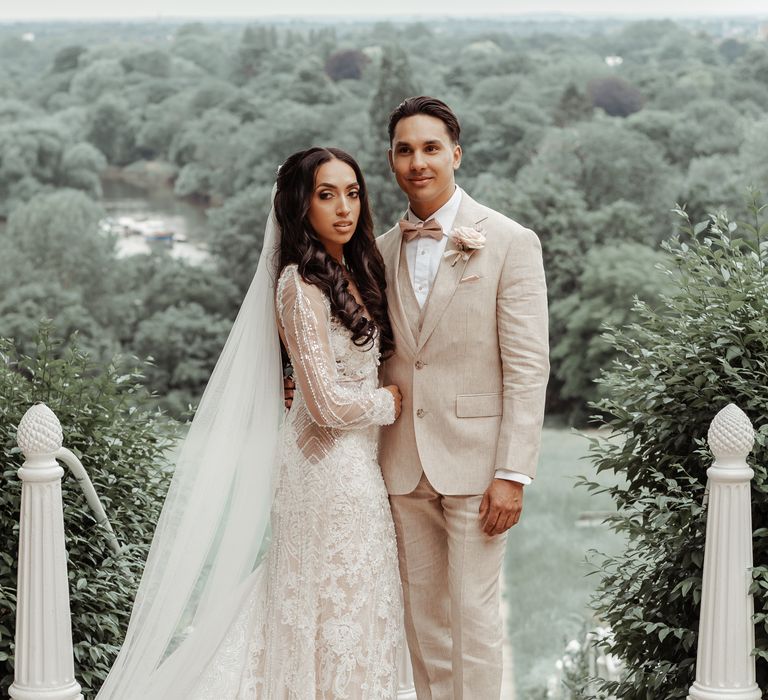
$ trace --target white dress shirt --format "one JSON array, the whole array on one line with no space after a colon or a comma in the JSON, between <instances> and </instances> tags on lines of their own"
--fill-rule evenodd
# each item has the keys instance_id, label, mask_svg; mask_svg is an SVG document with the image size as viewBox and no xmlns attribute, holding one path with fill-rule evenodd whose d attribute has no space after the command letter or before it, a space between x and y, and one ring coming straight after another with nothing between
<instances>
[{"instance_id":1,"label":"white dress shirt","mask_svg":"<svg viewBox=\"0 0 768 700\"><path fill-rule=\"evenodd\" d=\"M435 219L443 228L443 237L438 240L428 236L418 236L409 241L404 242L406 259L413 289L420 308L423 308L436 275L448 242L448 235L452 228L461 203L462 191L457 185L454 193L442 207L426 218ZM530 485L532 479L527 475L506 469L497 469L494 477ZM405 217L411 222L416 223L423 221L409 208Z\"/></svg>"}]
</instances>

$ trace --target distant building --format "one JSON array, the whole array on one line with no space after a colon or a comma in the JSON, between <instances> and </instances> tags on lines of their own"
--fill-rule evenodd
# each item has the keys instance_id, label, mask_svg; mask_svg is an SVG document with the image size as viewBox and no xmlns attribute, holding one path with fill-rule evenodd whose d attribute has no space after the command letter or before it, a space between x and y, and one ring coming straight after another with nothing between
<instances>
[{"instance_id":1,"label":"distant building","mask_svg":"<svg viewBox=\"0 0 768 700\"><path fill-rule=\"evenodd\" d=\"M623 62L623 57L615 55L610 55L605 57L604 62L610 67L615 67L621 65Z\"/></svg>"},{"instance_id":2,"label":"distant building","mask_svg":"<svg viewBox=\"0 0 768 700\"><path fill-rule=\"evenodd\" d=\"M28 42L34 42L35 40L35 34L30 32L29 32L21 34L21 38L22 40Z\"/></svg>"},{"instance_id":3,"label":"distant building","mask_svg":"<svg viewBox=\"0 0 768 700\"><path fill-rule=\"evenodd\" d=\"M758 26L757 35L758 39L764 41L768 41L768 23L764 23Z\"/></svg>"}]
</instances>

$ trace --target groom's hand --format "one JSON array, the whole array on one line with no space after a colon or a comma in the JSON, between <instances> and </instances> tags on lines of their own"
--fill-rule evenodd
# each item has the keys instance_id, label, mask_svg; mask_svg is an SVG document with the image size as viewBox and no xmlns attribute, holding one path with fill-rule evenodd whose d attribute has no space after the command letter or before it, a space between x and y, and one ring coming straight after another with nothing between
<instances>
[{"instance_id":1,"label":"groom's hand","mask_svg":"<svg viewBox=\"0 0 768 700\"><path fill-rule=\"evenodd\" d=\"M288 376L284 376L283 382L284 396L284 404L286 409L289 410L291 409L293 399L295 387L295 383L292 377Z\"/></svg>"},{"instance_id":2,"label":"groom's hand","mask_svg":"<svg viewBox=\"0 0 768 700\"><path fill-rule=\"evenodd\" d=\"M521 483L509 480L495 478L484 494L481 503L479 512L481 529L489 536L493 536L503 533L518 522L522 511L523 487Z\"/></svg>"}]
</instances>

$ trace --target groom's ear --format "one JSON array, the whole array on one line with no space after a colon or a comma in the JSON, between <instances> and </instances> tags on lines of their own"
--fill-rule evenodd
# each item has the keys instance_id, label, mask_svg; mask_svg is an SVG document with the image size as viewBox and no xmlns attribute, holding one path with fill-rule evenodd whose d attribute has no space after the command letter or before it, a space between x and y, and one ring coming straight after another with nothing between
<instances>
[{"instance_id":1,"label":"groom's ear","mask_svg":"<svg viewBox=\"0 0 768 700\"><path fill-rule=\"evenodd\" d=\"M387 152L387 157L391 172L395 172L393 160L393 153L392 148L389 148Z\"/></svg>"},{"instance_id":2,"label":"groom's ear","mask_svg":"<svg viewBox=\"0 0 768 700\"><path fill-rule=\"evenodd\" d=\"M461 147L458 143L454 145L453 160L453 169L458 170L460 166L463 152Z\"/></svg>"}]
</instances>

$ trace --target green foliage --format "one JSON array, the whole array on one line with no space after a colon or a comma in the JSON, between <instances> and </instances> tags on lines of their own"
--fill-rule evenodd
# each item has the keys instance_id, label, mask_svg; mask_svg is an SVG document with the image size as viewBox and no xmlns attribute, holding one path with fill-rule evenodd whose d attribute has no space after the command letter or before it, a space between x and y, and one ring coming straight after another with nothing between
<instances>
[{"instance_id":1,"label":"green foliage","mask_svg":"<svg viewBox=\"0 0 768 700\"><path fill-rule=\"evenodd\" d=\"M636 319L632 311L633 299L639 299L653 307L667 286L667 280L656 268L667 260L666 256L644 244L632 242L620 242L612 245L597 246L585 254L582 273L576 281L576 291L568 296L554 299L551 306L551 317L554 330L551 346L551 355L554 378L559 381L561 399L573 399L575 405L579 405L579 399L591 402L597 400L599 385L594 382L602 368L609 367L615 355L614 349L602 336L603 326L624 327ZM586 414L571 413L570 421L579 424L584 422Z\"/></svg>"},{"instance_id":2,"label":"green foliage","mask_svg":"<svg viewBox=\"0 0 768 700\"><path fill-rule=\"evenodd\" d=\"M420 94L416 84L407 54L400 46L388 45L384 47L380 63L378 84L371 99L369 113L370 136L364 160L366 177L374 214L380 229L385 230L397 219L403 207L402 195L393 182L386 155L390 145L387 130L390 114L406 97Z\"/></svg>"},{"instance_id":3,"label":"green foliage","mask_svg":"<svg viewBox=\"0 0 768 700\"><path fill-rule=\"evenodd\" d=\"M326 61L324 69L326 73L334 82L345 79L358 80L362 78L365 67L370 61L369 57L360 50L348 50L337 51L330 55Z\"/></svg>"},{"instance_id":4,"label":"green foliage","mask_svg":"<svg viewBox=\"0 0 768 700\"><path fill-rule=\"evenodd\" d=\"M560 98L555 115L555 123L560 127L592 117L593 107L592 102L587 95L581 92L575 84L569 83Z\"/></svg>"},{"instance_id":5,"label":"green foliage","mask_svg":"<svg viewBox=\"0 0 768 700\"><path fill-rule=\"evenodd\" d=\"M22 347L28 350L36 334L34 327L42 315L55 318L59 312L65 312L74 323L76 311L65 307L68 303L85 310L83 328L87 348L98 353L100 328L93 327L88 319L93 319L101 327L111 325L116 309L110 298L113 280L116 273L114 241L99 231L97 224L104 210L80 191L61 189L57 192L39 196L15 209L4 232L0 233L0 251L7 250L9 259L19 261L7 276L0 275L0 293L4 295L3 310L7 313L34 313L27 321L27 327L5 325L13 318L3 314L0 318L0 328L5 333L21 333L15 336Z\"/></svg>"},{"instance_id":6,"label":"green foliage","mask_svg":"<svg viewBox=\"0 0 768 700\"><path fill-rule=\"evenodd\" d=\"M271 187L252 187L230 199L221 208L209 211L210 223L213 234L212 249L216 256L220 266L221 273L235 284L242 300L255 273L262 245L271 199Z\"/></svg>"},{"instance_id":7,"label":"green foliage","mask_svg":"<svg viewBox=\"0 0 768 700\"><path fill-rule=\"evenodd\" d=\"M146 372L149 386L162 396L161 405L177 415L182 414L195 397L201 395L223 346L231 326L231 321L206 312L201 305L193 302L170 306L140 321L131 345L136 353L151 360Z\"/></svg>"},{"instance_id":8,"label":"green foliage","mask_svg":"<svg viewBox=\"0 0 768 700\"><path fill-rule=\"evenodd\" d=\"M23 42L16 27L0 27L0 226L15 208L43 194L70 187L100 198L100 175L107 165L125 170L146 159L171 169L174 193L211 210L210 246L217 268L243 292L252 277L276 167L294 150L320 144L342 146L361 161L370 193L378 233L391 227L406 204L387 164L386 122L391 111L404 97L425 91L449 102L462 122L463 162L456 179L470 194L537 231L542 239L552 306L579 304L589 250L614 242L631 241L654 248L672 232L670 211L675 201L685 201L695 221L721 206L737 217L744 213L740 193L747 184L768 189L766 48L756 38L756 20L732 18L728 27L744 38L726 39L721 22L705 20L549 22L466 19L460 21L316 23L163 23L39 25L34 42ZM104 278L119 292L94 292L94 281L78 290L82 277L46 284L6 283L16 270L34 274L34 256L1 243L0 287L20 287L3 305L5 327L30 339L38 313L61 314L60 329L70 329L82 310L82 340L90 350L109 356L117 345L131 353L137 324L162 309L144 307L140 280L120 278L131 268L111 256L94 280ZM595 364L587 361L578 379L560 355L554 357L549 411L583 415L586 397L575 386L590 387ZM569 334L562 317L551 317L554 348ZM625 300L604 295L607 316L625 314ZM44 301L48 289L72 301L71 312ZM609 54L623 57L621 65L606 66ZM12 310L11 301L29 312L31 320Z\"/></svg>"},{"instance_id":9,"label":"green foliage","mask_svg":"<svg viewBox=\"0 0 768 700\"><path fill-rule=\"evenodd\" d=\"M36 195L52 191L60 187L75 187L99 195L98 172L103 166L103 160L98 153L71 133L64 121L55 118L35 116L28 120L25 114L17 112L17 117L6 124L0 120L0 218L7 218L15 206L27 201Z\"/></svg>"},{"instance_id":10,"label":"green foliage","mask_svg":"<svg viewBox=\"0 0 768 700\"><path fill-rule=\"evenodd\" d=\"M640 110L644 101L641 91L621 78L612 76L592 80L588 87L589 94L593 107L600 108L607 114L611 116L626 117Z\"/></svg>"},{"instance_id":11,"label":"green foliage","mask_svg":"<svg viewBox=\"0 0 768 700\"><path fill-rule=\"evenodd\" d=\"M5 486L0 492L0 538L5 544L0 560L0 694L5 694L13 678L13 634L16 605L16 561L21 483L15 473L24 460L16 444L17 425L28 408L38 400L48 404L62 423L65 445L81 459L92 480L124 550L118 557L108 549L104 532L98 526L75 479L67 474L63 481L64 518L68 561L71 616L75 649L76 676L90 698L102 684L121 644L149 546L169 480L166 452L171 447L175 433L171 423L149 407L151 399L140 382L141 373L123 370L119 359L100 369L73 343L66 349L57 345L48 326L42 326L34 352L20 355L9 339L0 339L0 443Z\"/></svg>"},{"instance_id":12,"label":"green foliage","mask_svg":"<svg viewBox=\"0 0 768 700\"><path fill-rule=\"evenodd\" d=\"M563 183L575 187L584 196L588 209L596 209L620 200L636 203L651 211L657 211L673 204L670 188L672 172L659 147L643 134L624 127L620 120L604 119L605 120L581 123L565 129L552 129L545 134L530 165L523 170L520 177L538 177L541 171L555 173Z\"/></svg>"},{"instance_id":13,"label":"green foliage","mask_svg":"<svg viewBox=\"0 0 768 700\"><path fill-rule=\"evenodd\" d=\"M701 588L706 512L702 504L711 457L705 441L708 427L717 412L731 402L743 409L756 427L756 443L749 460L756 474L752 483L754 539L754 593L768 589L768 471L768 398L764 389L768 381L768 225L760 215L766 208L751 204L751 221L737 224L720 214L692 227L684 211L681 234L663 246L674 262L667 268L672 288L657 311L641 301L634 306L640 320L626 329L613 331L606 336L621 357L601 379L607 397L595 405L602 415L599 421L612 437L593 441L591 452L598 470L616 472L624 481L608 490L587 482L590 489L610 493L619 511L610 519L613 529L629 537L625 552L602 560L599 589L593 602L599 614L612 628L615 638L610 650L624 660L629 670L625 680L604 686L619 698L684 698L693 679ZM768 599L760 594L756 598L756 649L759 686L768 698Z\"/></svg>"},{"instance_id":14,"label":"green foliage","mask_svg":"<svg viewBox=\"0 0 768 700\"><path fill-rule=\"evenodd\" d=\"M89 141L105 155L110 163L121 165L126 165L136 159L135 145L136 135L136 125L130 105L125 99L116 95L108 94L97 100L91 112L89 126L86 135Z\"/></svg>"}]
</instances>

